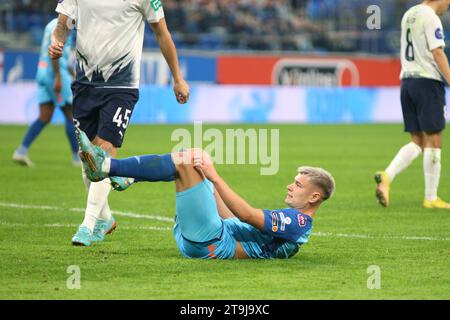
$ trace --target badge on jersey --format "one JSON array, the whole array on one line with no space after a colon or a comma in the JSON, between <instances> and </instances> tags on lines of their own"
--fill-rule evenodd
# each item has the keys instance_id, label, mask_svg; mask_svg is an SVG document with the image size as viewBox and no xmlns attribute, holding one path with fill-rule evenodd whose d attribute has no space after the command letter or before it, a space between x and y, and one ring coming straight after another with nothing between
<instances>
[{"instance_id":1,"label":"badge on jersey","mask_svg":"<svg viewBox=\"0 0 450 320\"><path fill-rule=\"evenodd\" d=\"M305 227L307 223L307 221L303 215L299 214L298 213L298 218L299 226L301 227Z\"/></svg>"},{"instance_id":2,"label":"badge on jersey","mask_svg":"<svg viewBox=\"0 0 450 320\"><path fill-rule=\"evenodd\" d=\"M273 232L277 232L278 230L278 218L277 213L276 211L272 211L271 213L272 217L272 230Z\"/></svg>"},{"instance_id":3,"label":"badge on jersey","mask_svg":"<svg viewBox=\"0 0 450 320\"><path fill-rule=\"evenodd\" d=\"M287 208L282 210L264 210L264 231L275 237L293 242L305 243L305 237L307 238L310 233L312 222L308 217L300 213L295 209Z\"/></svg>"},{"instance_id":4,"label":"badge on jersey","mask_svg":"<svg viewBox=\"0 0 450 320\"><path fill-rule=\"evenodd\" d=\"M158 11L161 8L162 4L160 0L149 0L151 3L151 5L154 11Z\"/></svg>"},{"instance_id":5,"label":"badge on jersey","mask_svg":"<svg viewBox=\"0 0 450 320\"><path fill-rule=\"evenodd\" d=\"M435 32L435 37L439 40L443 40L444 38L443 32L442 32L441 28L437 28Z\"/></svg>"}]
</instances>

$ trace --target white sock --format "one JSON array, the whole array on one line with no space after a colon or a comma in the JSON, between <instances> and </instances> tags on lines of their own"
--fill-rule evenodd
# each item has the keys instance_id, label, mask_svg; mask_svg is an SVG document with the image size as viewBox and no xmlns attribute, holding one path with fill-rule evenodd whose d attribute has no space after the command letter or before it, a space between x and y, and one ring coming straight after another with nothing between
<instances>
[{"instance_id":1,"label":"white sock","mask_svg":"<svg viewBox=\"0 0 450 320\"><path fill-rule=\"evenodd\" d=\"M111 185L109 179L106 179L99 182L92 182L89 189L84 221L81 225L86 227L92 231L93 231L96 221L100 216L102 210L106 203L109 193L111 190Z\"/></svg>"},{"instance_id":2,"label":"white sock","mask_svg":"<svg viewBox=\"0 0 450 320\"><path fill-rule=\"evenodd\" d=\"M425 200L433 201L437 199L437 192L439 184L441 169L441 149L435 148L424 148L424 159L423 163L425 182Z\"/></svg>"},{"instance_id":3,"label":"white sock","mask_svg":"<svg viewBox=\"0 0 450 320\"><path fill-rule=\"evenodd\" d=\"M91 182L87 177L86 173L83 167L83 165L81 169L82 171L82 179L87 191L89 192L89 189Z\"/></svg>"},{"instance_id":4,"label":"white sock","mask_svg":"<svg viewBox=\"0 0 450 320\"><path fill-rule=\"evenodd\" d=\"M112 214L109 205L108 200L106 200L106 202L102 209L100 213L99 219L104 220L106 221L111 219L112 218Z\"/></svg>"},{"instance_id":5,"label":"white sock","mask_svg":"<svg viewBox=\"0 0 450 320\"><path fill-rule=\"evenodd\" d=\"M108 200L106 200L106 202L101 211L100 214L99 218L106 221L111 219L112 216L110 208L108 202ZM82 178L86 188L87 192L89 192L89 189L91 182L87 177L87 176L82 166Z\"/></svg>"},{"instance_id":6,"label":"white sock","mask_svg":"<svg viewBox=\"0 0 450 320\"><path fill-rule=\"evenodd\" d=\"M385 171L389 178L391 182L394 180L395 176L401 172L409 166L422 152L421 148L416 144L414 142L410 142L410 143L402 147L389 165Z\"/></svg>"},{"instance_id":7,"label":"white sock","mask_svg":"<svg viewBox=\"0 0 450 320\"><path fill-rule=\"evenodd\" d=\"M103 161L102 165L102 169L101 167L102 173L104 173L109 174L111 166L111 158L107 158Z\"/></svg>"}]
</instances>

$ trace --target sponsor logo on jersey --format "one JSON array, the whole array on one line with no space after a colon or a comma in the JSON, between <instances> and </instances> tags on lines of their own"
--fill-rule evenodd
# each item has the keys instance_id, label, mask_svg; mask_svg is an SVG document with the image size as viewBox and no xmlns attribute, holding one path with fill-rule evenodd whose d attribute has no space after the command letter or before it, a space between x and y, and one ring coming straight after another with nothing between
<instances>
[{"instance_id":1,"label":"sponsor logo on jersey","mask_svg":"<svg viewBox=\"0 0 450 320\"><path fill-rule=\"evenodd\" d=\"M278 230L278 219L276 210L271 212L272 216L272 230L273 232L277 232Z\"/></svg>"},{"instance_id":2,"label":"sponsor logo on jersey","mask_svg":"<svg viewBox=\"0 0 450 320\"><path fill-rule=\"evenodd\" d=\"M435 32L435 37L440 40L444 39L444 36L442 30L439 28L437 28Z\"/></svg>"},{"instance_id":3,"label":"sponsor logo on jersey","mask_svg":"<svg viewBox=\"0 0 450 320\"><path fill-rule=\"evenodd\" d=\"M154 11L158 11L159 9L160 7L161 9L162 4L160 0L150 0L151 4L152 7Z\"/></svg>"},{"instance_id":4,"label":"sponsor logo on jersey","mask_svg":"<svg viewBox=\"0 0 450 320\"><path fill-rule=\"evenodd\" d=\"M299 226L301 227L305 227L307 223L306 219L305 218L305 217L300 214L299 213L298 218Z\"/></svg>"}]
</instances>

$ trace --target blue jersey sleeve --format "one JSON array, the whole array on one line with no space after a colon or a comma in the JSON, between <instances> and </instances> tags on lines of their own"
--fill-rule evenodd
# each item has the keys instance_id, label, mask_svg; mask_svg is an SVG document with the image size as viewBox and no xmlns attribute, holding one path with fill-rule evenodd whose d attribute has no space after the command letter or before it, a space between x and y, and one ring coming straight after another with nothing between
<instances>
[{"instance_id":1,"label":"blue jersey sleeve","mask_svg":"<svg viewBox=\"0 0 450 320\"><path fill-rule=\"evenodd\" d=\"M312 218L293 209L285 209L281 210L264 210L264 232L276 237L284 239L293 242L298 242L306 236L308 236L312 227Z\"/></svg>"}]
</instances>

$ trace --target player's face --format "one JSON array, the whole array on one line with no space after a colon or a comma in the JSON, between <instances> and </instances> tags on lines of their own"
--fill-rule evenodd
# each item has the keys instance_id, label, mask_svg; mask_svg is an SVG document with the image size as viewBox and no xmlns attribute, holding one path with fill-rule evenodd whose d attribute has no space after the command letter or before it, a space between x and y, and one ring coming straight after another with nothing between
<instances>
[{"instance_id":1,"label":"player's face","mask_svg":"<svg viewBox=\"0 0 450 320\"><path fill-rule=\"evenodd\" d=\"M309 176L298 174L295 178L293 183L287 186L287 194L285 199L285 203L290 207L299 209L306 208L313 202L317 201L318 196L320 199L320 194L315 187L309 180Z\"/></svg>"},{"instance_id":2,"label":"player's face","mask_svg":"<svg viewBox=\"0 0 450 320\"><path fill-rule=\"evenodd\" d=\"M450 4L450 0L441 0L441 4L438 9L437 12L438 15L441 16L449 9Z\"/></svg>"}]
</instances>

